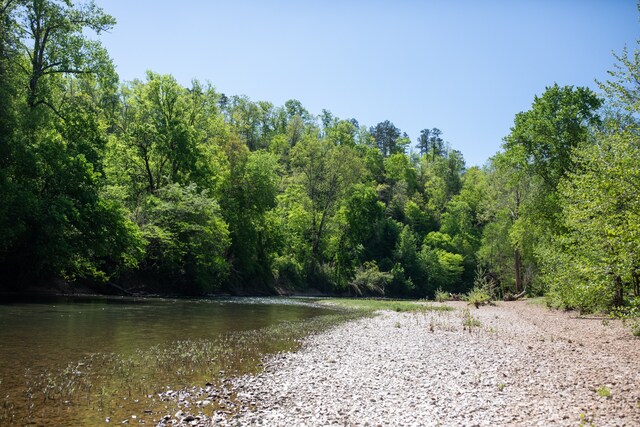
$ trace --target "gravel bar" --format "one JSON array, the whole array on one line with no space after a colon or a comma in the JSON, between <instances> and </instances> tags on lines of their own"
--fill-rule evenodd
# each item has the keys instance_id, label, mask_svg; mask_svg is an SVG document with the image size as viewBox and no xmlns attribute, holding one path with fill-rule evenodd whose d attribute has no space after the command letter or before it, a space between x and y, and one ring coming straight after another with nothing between
<instances>
[{"instance_id":1,"label":"gravel bar","mask_svg":"<svg viewBox=\"0 0 640 427\"><path fill-rule=\"evenodd\" d=\"M640 426L640 342L619 321L580 317L573 313L554 311L523 301L474 308L462 303L449 303L456 311L413 313L382 312L378 316L350 322L318 335L309 337L300 352L280 354L269 360L263 374L236 378L233 385L239 407L232 413L219 411L205 421L208 425L317 426ZM204 425L202 420L187 425Z\"/></svg>"}]
</instances>

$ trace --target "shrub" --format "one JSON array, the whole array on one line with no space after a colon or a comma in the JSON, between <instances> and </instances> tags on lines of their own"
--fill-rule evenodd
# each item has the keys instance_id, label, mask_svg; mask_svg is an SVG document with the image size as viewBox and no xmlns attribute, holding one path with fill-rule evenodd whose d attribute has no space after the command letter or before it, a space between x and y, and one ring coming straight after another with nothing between
<instances>
[{"instance_id":1,"label":"shrub","mask_svg":"<svg viewBox=\"0 0 640 427\"><path fill-rule=\"evenodd\" d=\"M362 295L365 293L384 295L386 286L390 283L393 278L393 274L386 272L381 272L375 262L365 262L361 268L356 273L354 278L349 285L351 291L357 295Z\"/></svg>"},{"instance_id":2,"label":"shrub","mask_svg":"<svg viewBox=\"0 0 640 427\"><path fill-rule=\"evenodd\" d=\"M493 283L492 281L488 281L484 272L480 267L476 271L476 275L474 281L474 286L467 294L465 299L471 304L478 308L479 306L488 304L492 299Z\"/></svg>"},{"instance_id":3,"label":"shrub","mask_svg":"<svg viewBox=\"0 0 640 427\"><path fill-rule=\"evenodd\" d=\"M442 290L442 288L438 288L436 291L435 296L435 300L438 302L445 302L451 300L451 297L449 293Z\"/></svg>"},{"instance_id":4,"label":"shrub","mask_svg":"<svg viewBox=\"0 0 640 427\"><path fill-rule=\"evenodd\" d=\"M475 287L469 291L466 296L466 300L471 304L472 304L477 308L482 305L488 304L491 300L489 293L484 289L479 287Z\"/></svg>"}]
</instances>

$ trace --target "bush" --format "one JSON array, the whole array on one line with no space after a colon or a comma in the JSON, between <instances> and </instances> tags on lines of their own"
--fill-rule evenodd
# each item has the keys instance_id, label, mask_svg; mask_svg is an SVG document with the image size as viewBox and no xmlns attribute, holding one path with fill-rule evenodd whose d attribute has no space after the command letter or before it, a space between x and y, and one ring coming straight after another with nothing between
<instances>
[{"instance_id":1,"label":"bush","mask_svg":"<svg viewBox=\"0 0 640 427\"><path fill-rule=\"evenodd\" d=\"M299 262L298 263L292 255L284 255L283 256L279 256L274 259L272 265L272 273L276 286L278 286L286 289L297 288L301 288L303 283L303 269Z\"/></svg>"},{"instance_id":2,"label":"bush","mask_svg":"<svg viewBox=\"0 0 640 427\"><path fill-rule=\"evenodd\" d=\"M640 297L635 297L630 300L627 305L614 308L611 312L611 317L618 318L622 320L626 326L627 324L633 336L640 337Z\"/></svg>"},{"instance_id":3,"label":"bush","mask_svg":"<svg viewBox=\"0 0 640 427\"><path fill-rule=\"evenodd\" d=\"M475 305L477 309L479 306L489 304L491 300L489 293L484 289L480 287L475 287L466 294L466 300L471 304Z\"/></svg>"},{"instance_id":4,"label":"bush","mask_svg":"<svg viewBox=\"0 0 640 427\"><path fill-rule=\"evenodd\" d=\"M436 291L435 296L435 300L438 302L445 302L451 300L451 297L449 293L442 290L442 288L438 288Z\"/></svg>"},{"instance_id":5,"label":"bush","mask_svg":"<svg viewBox=\"0 0 640 427\"><path fill-rule=\"evenodd\" d=\"M394 277L391 273L379 271L377 264L374 262L365 262L361 268L356 273L354 279L350 282L349 287L352 292L359 296L365 293L381 295L385 295L385 289Z\"/></svg>"},{"instance_id":6,"label":"bush","mask_svg":"<svg viewBox=\"0 0 640 427\"><path fill-rule=\"evenodd\" d=\"M386 294L393 296L398 296L414 294L413 293L415 289L412 279L406 277L405 271L404 267L400 264L396 263L388 274L392 275L386 290Z\"/></svg>"}]
</instances>

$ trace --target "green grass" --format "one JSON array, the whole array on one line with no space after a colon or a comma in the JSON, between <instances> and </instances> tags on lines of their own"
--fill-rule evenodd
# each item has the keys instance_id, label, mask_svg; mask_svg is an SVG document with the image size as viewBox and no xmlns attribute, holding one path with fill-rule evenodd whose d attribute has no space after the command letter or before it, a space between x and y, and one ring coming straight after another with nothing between
<instances>
[{"instance_id":1,"label":"green grass","mask_svg":"<svg viewBox=\"0 0 640 427\"><path fill-rule=\"evenodd\" d=\"M468 308L465 308L462 313L462 320L463 330L467 330L471 332L473 328L478 328L482 326L482 324L479 319L478 319L471 315L471 314Z\"/></svg>"},{"instance_id":2,"label":"green grass","mask_svg":"<svg viewBox=\"0 0 640 427\"><path fill-rule=\"evenodd\" d=\"M596 392L600 397L611 398L611 391L608 387L604 386L602 386L597 389L596 388Z\"/></svg>"},{"instance_id":3,"label":"green grass","mask_svg":"<svg viewBox=\"0 0 640 427\"><path fill-rule=\"evenodd\" d=\"M371 313L382 310L401 312L414 312L437 311L452 311L454 308L444 305L436 305L414 300L398 300L376 299L331 298L318 301L323 304L327 304Z\"/></svg>"}]
</instances>

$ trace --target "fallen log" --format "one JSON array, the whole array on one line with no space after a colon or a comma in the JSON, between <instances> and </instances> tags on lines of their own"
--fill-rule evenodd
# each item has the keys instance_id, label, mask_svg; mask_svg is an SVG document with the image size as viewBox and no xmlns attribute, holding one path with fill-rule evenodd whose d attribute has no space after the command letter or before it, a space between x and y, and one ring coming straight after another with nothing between
<instances>
[{"instance_id":1,"label":"fallen log","mask_svg":"<svg viewBox=\"0 0 640 427\"><path fill-rule=\"evenodd\" d=\"M506 293L505 294L503 298L504 301L516 301L522 298L526 294L526 290L525 290L520 293L515 295L508 292Z\"/></svg>"}]
</instances>

